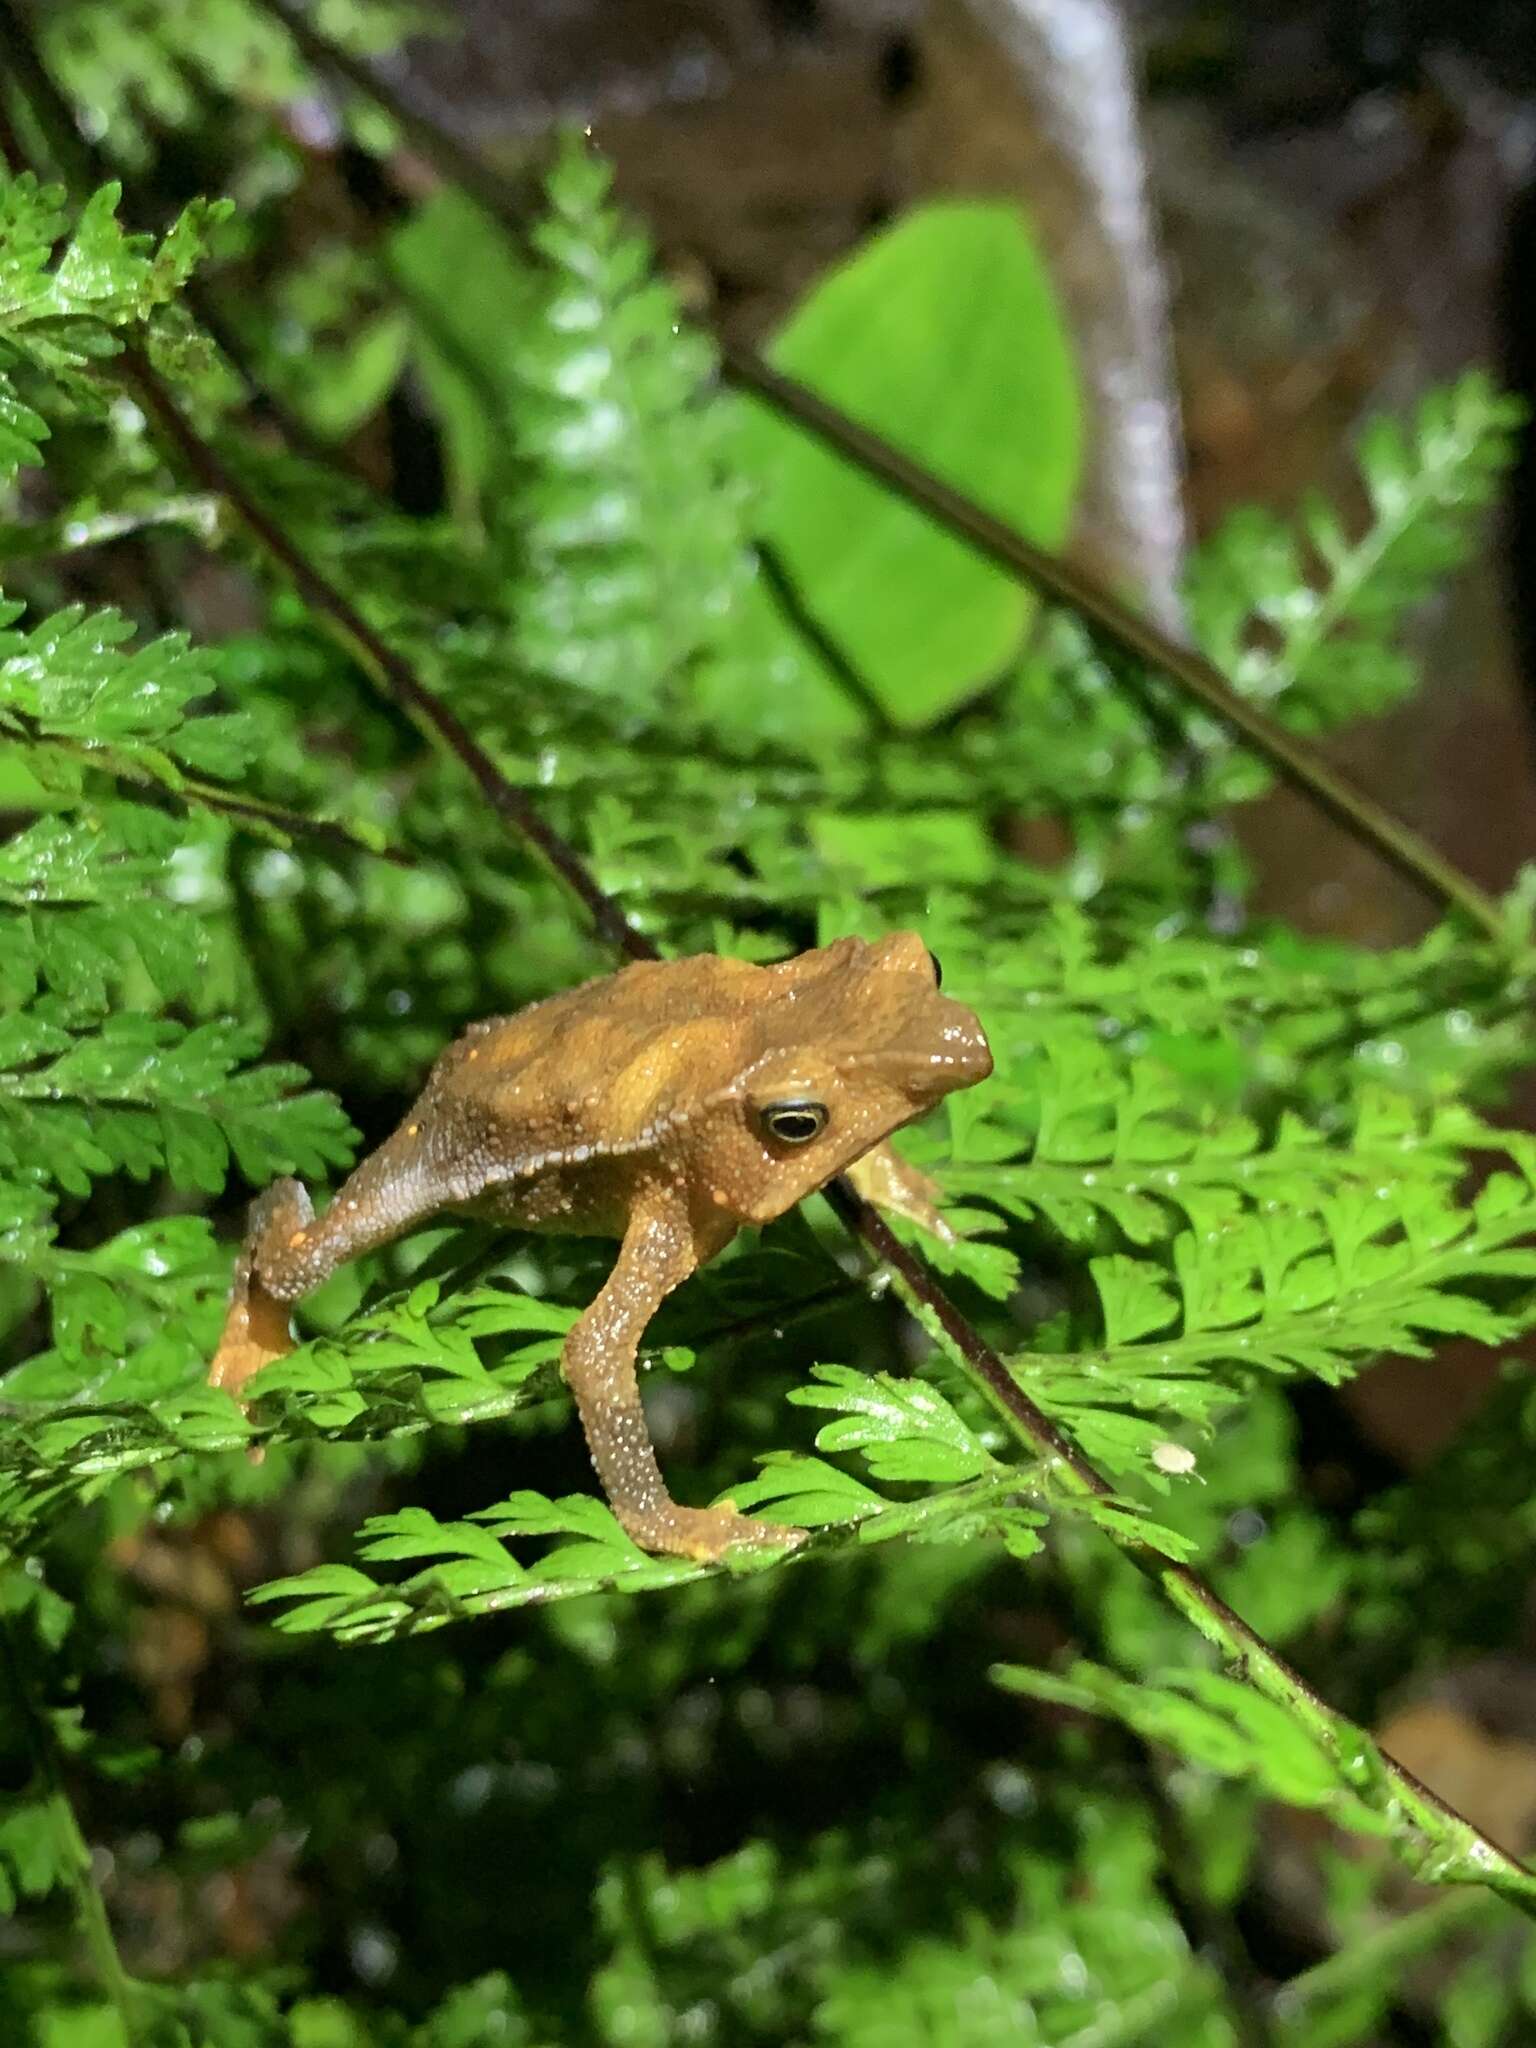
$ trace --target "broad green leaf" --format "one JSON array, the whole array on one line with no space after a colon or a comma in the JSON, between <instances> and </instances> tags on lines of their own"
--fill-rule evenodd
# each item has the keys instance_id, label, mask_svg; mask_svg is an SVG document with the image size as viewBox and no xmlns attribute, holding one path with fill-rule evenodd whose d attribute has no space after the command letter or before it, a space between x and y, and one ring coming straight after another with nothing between
<instances>
[{"instance_id":1,"label":"broad green leaf","mask_svg":"<svg viewBox=\"0 0 1536 2048\"><path fill-rule=\"evenodd\" d=\"M1007 204L933 202L884 230L821 281L769 346L770 360L1042 545L1057 546L1068 530L1080 467L1080 427L1076 375L1059 305L1023 215ZM756 526L786 564L804 604L897 723L910 729L927 725L991 682L1017 652L1033 603L1018 583L801 430L752 402L744 420L740 457L759 487Z\"/></svg>"}]
</instances>

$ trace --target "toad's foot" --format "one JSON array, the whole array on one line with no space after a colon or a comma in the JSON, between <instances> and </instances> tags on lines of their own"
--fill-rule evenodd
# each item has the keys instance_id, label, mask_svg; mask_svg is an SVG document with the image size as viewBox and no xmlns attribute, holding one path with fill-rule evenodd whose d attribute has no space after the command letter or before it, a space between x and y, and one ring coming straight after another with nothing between
<instances>
[{"instance_id":1,"label":"toad's foot","mask_svg":"<svg viewBox=\"0 0 1536 2048\"><path fill-rule=\"evenodd\" d=\"M253 1205L246 1243L237 1261L225 1325L208 1374L208 1382L241 1400L243 1387L257 1371L294 1351L289 1304L273 1296L262 1283L258 1267L263 1252L273 1241L280 1242L312 1221L313 1212L307 1196L298 1181L279 1181Z\"/></svg>"},{"instance_id":2,"label":"toad's foot","mask_svg":"<svg viewBox=\"0 0 1536 2048\"><path fill-rule=\"evenodd\" d=\"M791 1550L806 1539L806 1530L761 1522L739 1514L728 1502L710 1509L687 1508L670 1502L641 1510L614 1509L628 1536L643 1549L655 1554L684 1557L697 1562L717 1562L733 1549Z\"/></svg>"}]
</instances>

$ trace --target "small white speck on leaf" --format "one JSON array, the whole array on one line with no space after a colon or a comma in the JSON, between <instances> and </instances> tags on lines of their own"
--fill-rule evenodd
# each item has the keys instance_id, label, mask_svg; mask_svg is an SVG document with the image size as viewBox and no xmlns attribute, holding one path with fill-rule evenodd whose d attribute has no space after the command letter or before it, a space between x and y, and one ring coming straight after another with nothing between
<instances>
[{"instance_id":1,"label":"small white speck on leaf","mask_svg":"<svg viewBox=\"0 0 1536 2048\"><path fill-rule=\"evenodd\" d=\"M1161 1472L1171 1475L1186 1475L1194 1470L1197 1462L1195 1453L1186 1447L1172 1442L1162 1442L1155 1446L1151 1455L1154 1466Z\"/></svg>"}]
</instances>

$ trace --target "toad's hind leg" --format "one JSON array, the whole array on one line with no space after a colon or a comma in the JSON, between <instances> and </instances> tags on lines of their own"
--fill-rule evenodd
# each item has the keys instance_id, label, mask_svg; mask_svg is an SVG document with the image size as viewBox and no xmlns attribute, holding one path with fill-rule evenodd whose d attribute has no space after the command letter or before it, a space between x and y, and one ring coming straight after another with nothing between
<instances>
[{"instance_id":1,"label":"toad's hind leg","mask_svg":"<svg viewBox=\"0 0 1536 2048\"><path fill-rule=\"evenodd\" d=\"M239 1397L244 1384L257 1371L293 1350L288 1307L352 1258L391 1241L445 1207L466 1201L483 1191L485 1180L462 1169L435 1170L414 1122L401 1127L347 1179L324 1214L317 1219L308 1193L296 1179L279 1180L252 1205L246 1239L238 1259L224 1329L208 1375L210 1383Z\"/></svg>"},{"instance_id":2,"label":"toad's hind leg","mask_svg":"<svg viewBox=\"0 0 1536 2048\"><path fill-rule=\"evenodd\" d=\"M208 1373L209 1383L239 1397L246 1381L267 1364L287 1355L293 1348L287 1300L276 1297L264 1286L258 1269L260 1249L270 1237L282 1242L305 1230L314 1217L308 1193L297 1180L287 1179L276 1182L251 1208L246 1241L238 1257L223 1331Z\"/></svg>"}]
</instances>

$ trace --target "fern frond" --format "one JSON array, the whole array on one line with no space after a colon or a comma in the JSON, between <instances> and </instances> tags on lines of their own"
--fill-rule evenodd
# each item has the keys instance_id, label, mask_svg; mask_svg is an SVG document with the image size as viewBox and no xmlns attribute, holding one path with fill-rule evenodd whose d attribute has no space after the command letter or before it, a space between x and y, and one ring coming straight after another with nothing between
<instances>
[{"instance_id":1,"label":"fern frond","mask_svg":"<svg viewBox=\"0 0 1536 2048\"><path fill-rule=\"evenodd\" d=\"M1375 420L1356 450L1366 515L1355 532L1342 512L1314 493L1293 523L1261 507L1242 508L1194 553L1186 589L1190 624L1202 647L1245 694L1268 701L1281 721L1311 733L1390 709L1416 687L1418 666L1402 644L1411 616L1470 556L1501 478L1511 463L1524 409L1475 371L1426 395L1409 421ZM1271 786L1271 772L1163 681L1103 652L1078 620L1053 618L1006 686L1004 757L1014 771L1020 801L1061 821L1071 841L1065 876L1081 901L1113 882L1152 896L1186 897L1193 883L1241 894L1247 877L1236 849L1209 836L1212 811L1258 797ZM1041 758L1050 760L1049 790L1033 794ZM995 750L989 727L982 725L978 742Z\"/></svg>"},{"instance_id":2,"label":"fern frond","mask_svg":"<svg viewBox=\"0 0 1536 2048\"><path fill-rule=\"evenodd\" d=\"M1091 917L1074 904L1058 902L997 944L995 921L982 941L968 901L952 890L934 902L924 927L947 962L955 960L956 987L984 1005L1003 1074L1036 1074L1064 1043L1068 1059L1110 1059L1124 1078L1144 1056L1178 1077L1192 1104L1223 1109L1265 1102L1330 1114L1363 1083L1424 1102L1483 1097L1497 1073L1529 1056L1531 994L1536 985L1536 954L1523 938L1504 950L1471 942L1444 925L1415 945L1374 953L1265 928L1235 942L1185 929L1149 930L1121 917ZM950 1110L957 1137L989 1112L986 1096L954 1098Z\"/></svg>"},{"instance_id":3,"label":"fern frond","mask_svg":"<svg viewBox=\"0 0 1536 2048\"><path fill-rule=\"evenodd\" d=\"M136 956L164 999L186 996L196 985L204 954L203 938L164 889L166 866L185 842L179 823L142 805L107 805L45 815L0 845L0 925L6 940L0 959L0 1005L25 1006L46 982L72 1017L96 1017L106 1008L109 989L119 986L129 957Z\"/></svg>"},{"instance_id":4,"label":"fern frond","mask_svg":"<svg viewBox=\"0 0 1536 2048\"><path fill-rule=\"evenodd\" d=\"M39 41L51 71L78 104L89 108L117 156L140 167L150 158L155 129L182 131L204 113L210 89L243 103L277 107L313 88L313 78L280 23L249 0L135 0L127 9L117 0L61 0L43 11L37 26ZM430 20L411 0L324 0L314 13L316 28L359 56L382 55Z\"/></svg>"},{"instance_id":5,"label":"fern frond","mask_svg":"<svg viewBox=\"0 0 1536 2048\"><path fill-rule=\"evenodd\" d=\"M527 670L611 699L655 719L687 702L690 671L715 649L747 575L737 488L726 481L726 413L704 390L714 364L705 341L683 327L677 296L653 272L651 252L639 234L620 223L609 203L610 170L579 141L568 139L547 181L549 210L534 239L552 275L541 313L514 359L521 392L513 418L513 451L524 472L518 542L523 564L515 642Z\"/></svg>"},{"instance_id":6,"label":"fern frond","mask_svg":"<svg viewBox=\"0 0 1536 2048\"><path fill-rule=\"evenodd\" d=\"M323 1629L353 1641L436 1628L455 1618L600 1590L641 1592L741 1569L756 1570L809 1554L808 1548L709 1566L648 1557L625 1535L607 1505L580 1495L556 1502L524 1491L459 1523L443 1524L419 1508L375 1519L364 1527L361 1556L378 1561L438 1560L399 1584L380 1584L351 1567L326 1567L258 1589L256 1600L295 1599L277 1625L300 1632ZM829 1366L795 1396L808 1405L834 1409L842 1419L823 1426L816 1443L826 1451L859 1450L873 1477L927 1483L940 1476L952 1482L911 1501L894 1501L822 1458L777 1452L763 1459L760 1477L732 1487L731 1500L743 1510L821 1532L811 1549L913 1536L925 1541L963 1541L994 1534L1019 1558L1039 1550L1040 1507L1018 1503L1033 1490L1030 1471L1000 1463L937 1390ZM512 1557L505 1543L549 1536L569 1537L529 1566ZM529 1312L518 1298L497 1294L485 1305L502 1325ZM539 1362L541 1346L524 1352L525 1374ZM470 1308L467 1323L483 1328L483 1312ZM460 1368L485 1374L461 1351Z\"/></svg>"},{"instance_id":7,"label":"fern frond","mask_svg":"<svg viewBox=\"0 0 1536 2048\"><path fill-rule=\"evenodd\" d=\"M137 961L162 1004L192 994L206 965L207 934L175 901L171 863L189 840L185 825L140 802L99 799L104 776L180 794L196 772L237 775L250 764L257 728L243 714L191 714L215 688L210 662L174 635L126 649L131 627L119 614L71 608L25 629L17 607L0 605L0 758L19 775L44 814L0 845L0 997L11 1013L0 1015L0 1165L44 1175L69 1192L85 1194L96 1176L123 1170L141 1178L163 1169L184 1186L216 1191L233 1159L256 1185L285 1170L318 1173L348 1157L351 1127L329 1098L294 1093L305 1077L295 1066L253 1066L259 1039L249 1027L220 1021L195 1025L107 1006Z\"/></svg>"},{"instance_id":8,"label":"fern frond","mask_svg":"<svg viewBox=\"0 0 1536 2048\"><path fill-rule=\"evenodd\" d=\"M0 1409L13 1419L0 1434L0 1540L92 1495L121 1473L170 1465L187 1453L237 1449L257 1438L266 1446L366 1441L413 1435L434 1426L496 1421L550 1399L560 1342L577 1313L501 1287L471 1288L445 1302L432 1282L350 1320L342 1337L317 1339L263 1372L250 1391L259 1403L254 1421L203 1381L226 1291L228 1266L201 1219L169 1219L121 1234L91 1254L65 1251L52 1243L47 1195L30 1184L0 1182L0 1251L61 1295L86 1287L96 1303L98 1328L126 1302L150 1318L134 1345L104 1346L90 1338L86 1319L70 1311L52 1346L0 1378ZM482 1360L476 1342L491 1340L492 1357ZM180 1323L191 1331L170 1342Z\"/></svg>"},{"instance_id":9,"label":"fern frond","mask_svg":"<svg viewBox=\"0 0 1536 2048\"><path fill-rule=\"evenodd\" d=\"M1211 1671L1161 1673L1134 1682L1088 1662L1078 1662L1064 1676L1015 1665L994 1666L993 1679L1007 1690L1060 1707L1113 1716L1148 1741L1157 1742L1200 1769L1249 1780L1266 1794L1297 1807L1321 1810L1337 1823L1357 1832L1379 1836L1390 1831L1390 1822L1362 1798L1327 1750L1281 1706L1236 1680ZM1358 1730L1361 1747L1354 1764L1358 1775L1368 1769L1369 1738Z\"/></svg>"},{"instance_id":10,"label":"fern frond","mask_svg":"<svg viewBox=\"0 0 1536 2048\"><path fill-rule=\"evenodd\" d=\"M12 177L0 169L0 487L9 482L19 467L37 463L49 429L43 416L45 393L95 417L105 413L109 395L95 380L95 365L119 348L119 335L172 303L204 253L210 232L232 211L228 202L193 201L161 239L126 233L117 218L120 187L105 184L90 197L71 228L61 188L41 185L30 172Z\"/></svg>"},{"instance_id":11,"label":"fern frond","mask_svg":"<svg viewBox=\"0 0 1536 2048\"><path fill-rule=\"evenodd\" d=\"M1256 507L1233 515L1195 557L1187 592L1192 623L1203 645L1244 694L1276 700L1287 722L1311 731L1384 711L1410 692L1416 680L1415 664L1399 645L1404 621L1469 558L1484 515L1511 461L1525 408L1497 391L1484 374L1470 371L1452 385L1430 391L1406 425L1381 416L1366 429L1356 449L1368 514L1360 533L1351 536L1341 515L1315 494L1303 506L1297 531Z\"/></svg>"},{"instance_id":12,"label":"fern frond","mask_svg":"<svg viewBox=\"0 0 1536 2048\"><path fill-rule=\"evenodd\" d=\"M1086 1373L1112 1387L1152 1365L1173 1397L1178 1376L1210 1374L1242 1383L1254 1373L1310 1374L1335 1384L1381 1354L1427 1356L1430 1336L1461 1335L1491 1345L1507 1341L1531 1323L1536 1262L1536 1194L1525 1171L1495 1173L1468 1207L1456 1204L1436 1181L1320 1194L1311 1208L1285 1204L1176 1236L1164 1261L1113 1253L1089 1261L1098 1304L1099 1336L1067 1359L1040 1352L1014 1360L1022 1380L1050 1407L1052 1372Z\"/></svg>"},{"instance_id":13,"label":"fern frond","mask_svg":"<svg viewBox=\"0 0 1536 2048\"><path fill-rule=\"evenodd\" d=\"M1037 1555L1047 1514L1073 1515L1172 1555L1188 1554L1184 1541L1128 1499L1084 1497L1031 1466L1003 1462L934 1385L825 1365L790 1400L836 1413L815 1438L820 1452L856 1454L880 1484L925 1487L915 1498L895 1499L825 1458L777 1451L761 1457L759 1477L731 1485L730 1500L741 1510L816 1532L814 1540L792 1551L743 1556L710 1566L648 1557L624 1534L607 1505L584 1495L556 1501L525 1491L464 1521L445 1523L416 1507L365 1524L360 1554L371 1561L430 1562L402 1582L377 1581L355 1567L326 1566L258 1588L252 1599L296 1601L277 1618L279 1628L373 1641L439 1628L452 1620L599 1591L643 1592L742 1571L763 1571L831 1551L892 1541L967 1544L991 1537L1018 1561ZM505 1544L550 1536L569 1538L529 1565L512 1556ZM267 1371L256 1390L306 1385L286 1364ZM536 1350L523 1354L522 1385L540 1360ZM524 1313L503 1295L493 1315Z\"/></svg>"},{"instance_id":14,"label":"fern frond","mask_svg":"<svg viewBox=\"0 0 1536 2048\"><path fill-rule=\"evenodd\" d=\"M1267 1138L1256 1121L1203 1104L1175 1075L1145 1058L1121 1067L1096 1046L1065 1037L1048 1040L1035 1088L1027 1067L999 1099L965 1123L962 1144L940 1173L948 1191L988 1202L1024 1222L1042 1221L1069 1244L1092 1245L1107 1222L1132 1246L1155 1245L1184 1223L1210 1235L1246 1212L1323 1202L1351 1191L1373 1192L1411 1179L1452 1185L1465 1169L1465 1147L1478 1141L1477 1122L1459 1109L1424 1113L1382 1090L1365 1090L1352 1108L1350 1128L1326 1131L1286 1112Z\"/></svg>"},{"instance_id":15,"label":"fern frond","mask_svg":"<svg viewBox=\"0 0 1536 2048\"><path fill-rule=\"evenodd\" d=\"M184 787L188 773L236 778L248 767L256 746L256 729L249 716L239 713L187 713L218 686L209 658L192 649L183 635L167 635L125 651L135 629L119 613L75 607L20 629L21 605L0 603L0 737L27 746L29 770L53 790L77 793L90 769L156 782L172 792Z\"/></svg>"},{"instance_id":16,"label":"fern frond","mask_svg":"<svg viewBox=\"0 0 1536 2048\"><path fill-rule=\"evenodd\" d=\"M95 1497L120 1473L165 1461L182 1452L240 1447L251 1432L229 1399L204 1385L208 1347L215 1341L227 1289L228 1266L203 1218L169 1216L131 1227L89 1251L57 1243L46 1193L33 1182L0 1179L0 1282L19 1278L30 1291L48 1288L51 1340L0 1379L0 1550L21 1546L54 1516Z\"/></svg>"},{"instance_id":17,"label":"fern frond","mask_svg":"<svg viewBox=\"0 0 1536 2048\"><path fill-rule=\"evenodd\" d=\"M300 1067L275 1063L252 1065L260 1040L249 1028L219 1021L188 1028L171 1020L119 1012L103 1018L93 1031L73 1031L59 1021L58 1007L46 1000L0 1020L0 1165L40 1167L65 1190L84 1195L95 1176L122 1170L140 1179L162 1169L180 1186L216 1193L232 1163L258 1188L280 1173L320 1174L348 1160L356 1134L332 1097L295 1091L308 1078Z\"/></svg>"},{"instance_id":18,"label":"fern frond","mask_svg":"<svg viewBox=\"0 0 1536 2048\"><path fill-rule=\"evenodd\" d=\"M449 1621L598 1592L644 1593L706 1578L771 1569L862 1544L902 1538L966 1543L997 1535L1015 1557L1039 1550L1040 1509L1015 1504L1028 1482L1018 1471L995 1470L985 1479L938 1490L915 1502L894 1502L822 1459L775 1453L758 1479L732 1487L731 1502L769 1520L817 1530L815 1538L792 1551L758 1553L712 1565L647 1556L625 1535L606 1504L582 1494L557 1501L525 1491L464 1521L444 1523L416 1507L366 1523L359 1554L377 1561L438 1560L399 1583L378 1582L354 1567L325 1566L260 1587L250 1597L256 1601L294 1600L277 1618L277 1627L299 1634L322 1629L346 1641L377 1641L439 1628ZM567 1537L532 1564L523 1564L506 1549L507 1541L549 1536Z\"/></svg>"}]
</instances>

